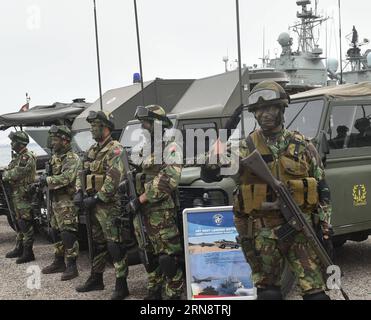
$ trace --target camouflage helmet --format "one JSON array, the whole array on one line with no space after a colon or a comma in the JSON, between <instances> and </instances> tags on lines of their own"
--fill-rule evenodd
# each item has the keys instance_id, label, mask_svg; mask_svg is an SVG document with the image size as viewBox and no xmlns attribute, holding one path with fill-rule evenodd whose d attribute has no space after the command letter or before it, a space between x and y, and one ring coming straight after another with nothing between
<instances>
[{"instance_id":1,"label":"camouflage helmet","mask_svg":"<svg viewBox=\"0 0 371 320\"><path fill-rule=\"evenodd\" d=\"M69 141L71 141L71 131L67 126L63 125L60 126L52 125L49 131L49 133L50 137L54 137L53 136L62 138L63 139Z\"/></svg>"},{"instance_id":2,"label":"camouflage helmet","mask_svg":"<svg viewBox=\"0 0 371 320\"><path fill-rule=\"evenodd\" d=\"M114 128L114 119L113 115L109 112L105 111L90 111L88 116L86 119L87 122L91 123L96 120L98 120L100 121L111 130L115 129Z\"/></svg>"},{"instance_id":3,"label":"camouflage helmet","mask_svg":"<svg viewBox=\"0 0 371 320\"><path fill-rule=\"evenodd\" d=\"M27 145L29 142L29 136L23 131L19 131L13 132L12 130L8 136L11 141L14 142L19 143L25 145Z\"/></svg>"},{"instance_id":4,"label":"camouflage helmet","mask_svg":"<svg viewBox=\"0 0 371 320\"><path fill-rule=\"evenodd\" d=\"M251 92L248 97L248 110L251 112L255 112L258 108L274 104L280 104L286 108L290 102L290 98L281 85L276 82L267 80L259 83L255 86Z\"/></svg>"},{"instance_id":5,"label":"camouflage helmet","mask_svg":"<svg viewBox=\"0 0 371 320\"><path fill-rule=\"evenodd\" d=\"M157 105L149 105L145 107L141 106L137 107L134 117L139 120L141 121L146 120L153 121L157 120L161 121L164 127L166 128L170 128L172 127L172 123L170 119L166 116L166 112L165 111L161 106Z\"/></svg>"}]
</instances>

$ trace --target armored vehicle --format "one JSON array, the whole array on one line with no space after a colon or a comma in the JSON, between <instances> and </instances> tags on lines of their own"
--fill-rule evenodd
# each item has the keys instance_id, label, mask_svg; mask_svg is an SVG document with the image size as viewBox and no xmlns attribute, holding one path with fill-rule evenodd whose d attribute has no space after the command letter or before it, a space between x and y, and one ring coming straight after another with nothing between
<instances>
[{"instance_id":1,"label":"armored vehicle","mask_svg":"<svg viewBox=\"0 0 371 320\"><path fill-rule=\"evenodd\" d=\"M11 127L18 127L24 129L37 144L30 143L29 148L35 147L38 151L37 156L37 171L44 170L45 164L49 159L51 154L48 145L48 131L51 125L59 125L64 124L70 126L77 115L90 106L92 104L87 102L83 99L79 98L72 101L72 103L63 103L57 102L50 105L43 105L35 106L26 111L22 111L0 115L0 130L6 130ZM35 220L37 229L42 232L47 232L47 216L46 205L41 196L40 198L38 211L35 215ZM2 191L0 191L0 215L7 215L10 226L13 226L9 217L9 213ZM10 145L8 150L10 155Z\"/></svg>"}]
</instances>

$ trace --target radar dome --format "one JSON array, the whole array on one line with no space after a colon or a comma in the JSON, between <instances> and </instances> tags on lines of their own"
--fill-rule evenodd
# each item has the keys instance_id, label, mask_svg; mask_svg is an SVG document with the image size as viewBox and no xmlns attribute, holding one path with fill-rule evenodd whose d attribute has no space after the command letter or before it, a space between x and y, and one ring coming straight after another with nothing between
<instances>
[{"instance_id":1,"label":"radar dome","mask_svg":"<svg viewBox=\"0 0 371 320\"><path fill-rule=\"evenodd\" d=\"M288 33L284 32L279 35L278 40L279 44L283 47L290 46L292 45L292 39Z\"/></svg>"},{"instance_id":2,"label":"radar dome","mask_svg":"<svg viewBox=\"0 0 371 320\"><path fill-rule=\"evenodd\" d=\"M368 67L370 67L371 69L371 52L369 53L368 53L367 57L367 61Z\"/></svg>"},{"instance_id":3,"label":"radar dome","mask_svg":"<svg viewBox=\"0 0 371 320\"><path fill-rule=\"evenodd\" d=\"M328 69L334 73L336 73L338 69L339 65L339 63L337 59L333 58L329 58L327 62L328 66Z\"/></svg>"}]
</instances>

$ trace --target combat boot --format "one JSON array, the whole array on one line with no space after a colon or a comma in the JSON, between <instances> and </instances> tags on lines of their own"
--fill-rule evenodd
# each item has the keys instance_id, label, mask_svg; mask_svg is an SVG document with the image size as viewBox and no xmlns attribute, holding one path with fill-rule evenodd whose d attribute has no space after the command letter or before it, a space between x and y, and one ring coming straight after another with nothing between
<instances>
[{"instance_id":1,"label":"combat boot","mask_svg":"<svg viewBox=\"0 0 371 320\"><path fill-rule=\"evenodd\" d=\"M61 281L65 281L70 280L77 277L79 274L77 268L76 262L76 258L67 258L67 267L65 271L63 273L61 277Z\"/></svg>"},{"instance_id":2,"label":"combat boot","mask_svg":"<svg viewBox=\"0 0 371 320\"><path fill-rule=\"evenodd\" d=\"M35 257L33 252L32 245L30 246L24 246L23 252L21 257L20 257L16 260L16 264L21 264L33 261L35 260Z\"/></svg>"},{"instance_id":3,"label":"combat boot","mask_svg":"<svg viewBox=\"0 0 371 320\"><path fill-rule=\"evenodd\" d=\"M303 300L331 300L331 298L323 291L319 292L310 294L307 294L303 296Z\"/></svg>"},{"instance_id":4,"label":"combat boot","mask_svg":"<svg viewBox=\"0 0 371 320\"><path fill-rule=\"evenodd\" d=\"M23 242L21 241L17 241L15 247L12 251L8 252L5 257L8 258L17 258L21 256L23 252Z\"/></svg>"},{"instance_id":5,"label":"combat boot","mask_svg":"<svg viewBox=\"0 0 371 320\"><path fill-rule=\"evenodd\" d=\"M63 256L56 256L56 254L54 257L54 261L49 265L43 268L42 271L43 274L47 274L60 273L65 271L66 267Z\"/></svg>"},{"instance_id":6,"label":"combat boot","mask_svg":"<svg viewBox=\"0 0 371 320\"><path fill-rule=\"evenodd\" d=\"M142 299L145 300L162 300L162 288L160 287L156 288L153 288L149 289L147 295Z\"/></svg>"},{"instance_id":7,"label":"combat boot","mask_svg":"<svg viewBox=\"0 0 371 320\"><path fill-rule=\"evenodd\" d=\"M111 300L122 300L128 296L129 294L128 286L127 285L127 281L125 277L119 277L121 278L116 278L115 289L111 297Z\"/></svg>"},{"instance_id":8,"label":"combat boot","mask_svg":"<svg viewBox=\"0 0 371 320\"><path fill-rule=\"evenodd\" d=\"M82 285L77 287L76 290L78 292L86 292L98 290L104 290L103 275L103 273L94 273L92 272L91 274L85 283L85 284Z\"/></svg>"}]
</instances>

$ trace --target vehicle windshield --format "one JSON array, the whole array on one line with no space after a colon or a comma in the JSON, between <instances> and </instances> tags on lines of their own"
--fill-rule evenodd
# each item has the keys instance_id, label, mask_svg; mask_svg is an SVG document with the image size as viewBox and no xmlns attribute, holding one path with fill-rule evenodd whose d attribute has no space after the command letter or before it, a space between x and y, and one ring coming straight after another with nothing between
<instances>
[{"instance_id":1,"label":"vehicle windshield","mask_svg":"<svg viewBox=\"0 0 371 320\"><path fill-rule=\"evenodd\" d=\"M285 111L285 127L290 130L294 131L298 131L305 136L309 138L314 138L317 134L319 128L320 122L321 117L324 106L324 100L315 100L311 101L306 101L294 103L289 104ZM244 131L248 134L252 131L256 129L258 125L252 113L248 112L246 108L243 113L244 121ZM233 136L233 133L230 139L237 137L237 132ZM237 127L238 130L241 130L241 124L239 123Z\"/></svg>"},{"instance_id":2,"label":"vehicle windshield","mask_svg":"<svg viewBox=\"0 0 371 320\"><path fill-rule=\"evenodd\" d=\"M139 147L141 146L144 140L145 136L140 122L139 121L137 122L133 122L128 124L125 128L122 135L121 136L119 142L126 148L130 148L130 149L134 148ZM173 130L172 129L168 129L164 132L167 136L171 136L173 134ZM173 128L176 128L176 119L174 118L170 118L173 124Z\"/></svg>"},{"instance_id":3,"label":"vehicle windshield","mask_svg":"<svg viewBox=\"0 0 371 320\"><path fill-rule=\"evenodd\" d=\"M289 104L288 108L286 108L285 115L285 125L287 129L294 131L298 131L302 134L308 138L314 138L317 134L319 127L322 113L324 106L324 100L321 99L319 100L306 101L294 103Z\"/></svg>"},{"instance_id":4,"label":"vehicle windshield","mask_svg":"<svg viewBox=\"0 0 371 320\"><path fill-rule=\"evenodd\" d=\"M95 143L95 141L92 137L90 130L88 130L84 131L78 132L73 135L72 142L71 142L73 150L77 152L86 152L89 148L89 147Z\"/></svg>"}]
</instances>

